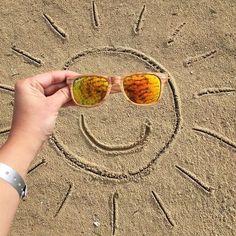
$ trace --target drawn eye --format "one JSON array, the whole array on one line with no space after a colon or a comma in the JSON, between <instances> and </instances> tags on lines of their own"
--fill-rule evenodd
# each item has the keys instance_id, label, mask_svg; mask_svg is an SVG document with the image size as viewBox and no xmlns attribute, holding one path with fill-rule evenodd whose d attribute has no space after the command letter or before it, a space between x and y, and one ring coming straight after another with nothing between
<instances>
[{"instance_id":1,"label":"drawn eye","mask_svg":"<svg viewBox=\"0 0 236 236\"><path fill-rule=\"evenodd\" d=\"M44 149L28 171L31 196L27 203L22 205L17 216L20 223L37 222L52 222L47 224L56 228L56 232L66 233L71 232L79 234L83 231L87 235L136 235L140 234L155 235L166 230L168 235L185 227L194 221L196 215L205 220L209 206L213 206L215 214L221 215L223 209L233 205L234 192L233 187L228 194L221 189L228 187L231 179L223 180L228 169L233 169L232 157L235 156L236 143L231 133L234 123L236 87L219 77L223 75L218 73L214 81L206 71L212 61L217 60L218 49L208 46L195 53L184 49L184 55L193 55L184 59L178 53L190 31L195 26L186 17L175 19L176 13L168 19L175 28L171 29L166 17L154 14L150 6L133 3L139 6L135 12L129 34L121 32L123 38L107 39L95 44L99 38L94 37L94 46L85 42L83 46L76 41L79 32L70 32L59 24L59 15L55 16L44 11L41 16L42 23L47 25L47 36L58 38L60 44L75 47L71 42L78 43L78 47L73 54L68 49L63 56L70 55L66 61L61 63L61 68L65 70L69 69L82 73L111 74L120 75L145 71L167 73L170 79L158 106L139 108L125 101L121 94L111 95L104 105L90 109L71 107L60 110L55 130ZM47 66L47 51L44 58L36 49L32 55L30 47L24 48L17 42L8 49L16 56L11 58L11 74L13 81L1 79L0 88L1 105L0 122L0 142L4 141L9 133L13 107L14 81L25 69L25 65L19 65L19 58L24 58L25 62L31 65L34 73L38 73ZM105 32L104 18L110 13L102 11L101 4L92 0L89 13L92 29L91 36ZM156 32L149 22L160 22L164 19L167 32ZM156 36L166 39L158 44L158 49L148 42L156 42ZM27 210L28 216L23 215L22 209ZM124 36L129 39L124 47ZM198 226L205 227L202 219ZM82 225L83 229L78 229L77 225ZM18 225L13 229L18 232ZM231 215L225 213L229 220ZM64 227L66 221L71 222ZM199 210L203 205L207 207ZM114 15L114 19L120 15ZM162 66L168 62L168 66ZM224 160L225 156L229 164Z\"/></svg>"}]
</instances>

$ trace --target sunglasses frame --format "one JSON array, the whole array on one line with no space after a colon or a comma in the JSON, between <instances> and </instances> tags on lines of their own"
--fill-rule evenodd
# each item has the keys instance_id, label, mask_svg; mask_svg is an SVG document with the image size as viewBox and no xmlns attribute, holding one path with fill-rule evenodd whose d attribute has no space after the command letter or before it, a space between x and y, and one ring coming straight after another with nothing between
<instances>
[{"instance_id":1,"label":"sunglasses frame","mask_svg":"<svg viewBox=\"0 0 236 236\"><path fill-rule=\"evenodd\" d=\"M75 104L81 107L93 108L94 107L99 106L103 103L104 103L107 98L110 94L121 92L122 92L128 101L137 106L149 106L154 105L158 103L162 95L165 83L170 79L167 73L144 72L137 72L139 73L126 74L128 75L120 76L108 76L93 74L79 74L73 77L68 78L67 77L66 82L69 87L72 98ZM155 102L147 104L138 104L129 99L129 98L126 94L124 89L123 80L127 77L129 77L133 75L145 75L147 74L157 76L160 80L161 85L160 90L160 94L158 100ZM73 92L73 84L74 80L84 77L88 77L90 76L94 76L101 77L107 80L109 84L108 87L107 92L103 100L95 105L82 105L77 103L74 97Z\"/></svg>"}]
</instances>

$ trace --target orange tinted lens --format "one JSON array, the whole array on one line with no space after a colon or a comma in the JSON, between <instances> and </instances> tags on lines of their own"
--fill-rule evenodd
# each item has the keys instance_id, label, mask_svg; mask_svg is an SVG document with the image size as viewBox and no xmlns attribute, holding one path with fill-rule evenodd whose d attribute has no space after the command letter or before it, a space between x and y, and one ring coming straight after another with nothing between
<instances>
[{"instance_id":1,"label":"orange tinted lens","mask_svg":"<svg viewBox=\"0 0 236 236\"><path fill-rule=\"evenodd\" d=\"M91 106L99 104L104 98L106 95L108 90L109 84L108 80L106 78L99 76L83 76L74 80L73 83L72 87L73 97L76 103L82 105L86 105Z\"/></svg>"},{"instance_id":2,"label":"orange tinted lens","mask_svg":"<svg viewBox=\"0 0 236 236\"><path fill-rule=\"evenodd\" d=\"M123 83L124 90L128 98L133 102L139 104L149 104L157 102L160 96L161 88L161 80L156 75L150 74L143 74L137 75L139 74L135 75L132 75L124 78Z\"/></svg>"}]
</instances>

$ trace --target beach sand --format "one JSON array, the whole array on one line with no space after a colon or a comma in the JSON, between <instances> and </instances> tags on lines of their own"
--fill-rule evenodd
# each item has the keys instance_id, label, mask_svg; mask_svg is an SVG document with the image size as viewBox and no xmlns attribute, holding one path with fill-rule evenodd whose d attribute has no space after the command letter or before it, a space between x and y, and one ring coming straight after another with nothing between
<instances>
[{"instance_id":1,"label":"beach sand","mask_svg":"<svg viewBox=\"0 0 236 236\"><path fill-rule=\"evenodd\" d=\"M11 236L32 235L58 235L147 236L184 235L227 236L236 235L236 131L235 27L235 1L192 0L188 1L130 1L74 1L24 0L15 1L5 0L0 6L0 144L6 140L11 121L14 101L12 88L17 80L51 70L68 69L87 74L92 73L112 75L124 75L128 73L147 71L162 71L169 74L170 80L158 105L150 107L137 107L126 100L122 93L111 95L101 106L91 109L73 107L61 109L54 133L32 164L27 180L29 191L27 200L21 202L11 229Z\"/></svg>"}]
</instances>

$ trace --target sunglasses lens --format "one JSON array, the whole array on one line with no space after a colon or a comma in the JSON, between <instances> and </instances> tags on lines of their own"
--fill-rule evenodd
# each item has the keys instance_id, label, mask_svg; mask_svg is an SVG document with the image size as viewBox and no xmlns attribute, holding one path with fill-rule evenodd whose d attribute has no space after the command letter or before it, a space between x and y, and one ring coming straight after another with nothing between
<instances>
[{"instance_id":1,"label":"sunglasses lens","mask_svg":"<svg viewBox=\"0 0 236 236\"><path fill-rule=\"evenodd\" d=\"M139 74L130 76L124 78L123 83L124 90L128 98L133 102L139 104L149 104L157 102L160 96L161 88L161 80L156 75L150 74L142 74L138 75Z\"/></svg>"},{"instance_id":2,"label":"sunglasses lens","mask_svg":"<svg viewBox=\"0 0 236 236\"><path fill-rule=\"evenodd\" d=\"M72 90L73 92L73 97L76 103L80 105L84 105L91 106L96 105L103 101L103 100L107 93L109 85L109 83L107 79L103 77L97 76L85 76L77 78L73 82Z\"/></svg>"}]
</instances>

